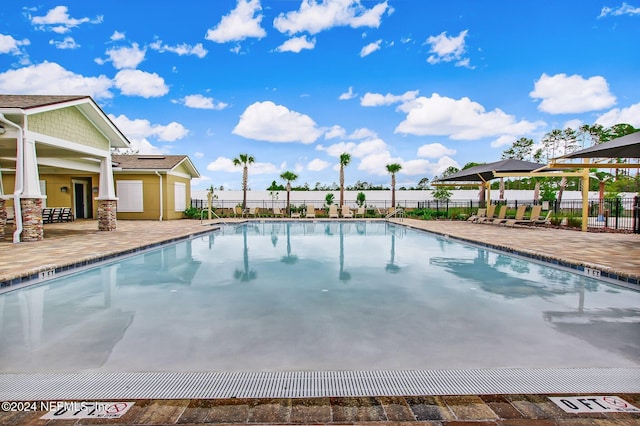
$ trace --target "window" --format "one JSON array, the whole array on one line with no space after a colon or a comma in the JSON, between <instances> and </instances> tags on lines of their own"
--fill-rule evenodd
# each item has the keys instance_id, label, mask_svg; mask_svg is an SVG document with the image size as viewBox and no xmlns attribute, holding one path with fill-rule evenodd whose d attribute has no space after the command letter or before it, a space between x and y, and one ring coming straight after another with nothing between
<instances>
[{"instance_id":1,"label":"window","mask_svg":"<svg viewBox=\"0 0 640 426\"><path fill-rule=\"evenodd\" d=\"M116 182L116 188L118 200L117 207L118 212L144 212L143 201L143 181L125 180L120 180Z\"/></svg>"},{"instance_id":2,"label":"window","mask_svg":"<svg viewBox=\"0 0 640 426\"><path fill-rule=\"evenodd\" d=\"M175 206L175 211L180 212L185 211L186 207L186 183L177 182L174 184Z\"/></svg>"},{"instance_id":3,"label":"window","mask_svg":"<svg viewBox=\"0 0 640 426\"><path fill-rule=\"evenodd\" d=\"M39 180L40 191L43 196L45 196L46 197L42 199L42 207L44 208L48 207L47 206L46 200L47 202L46 194L47 196L46 189L46 181L44 180Z\"/></svg>"}]
</instances>

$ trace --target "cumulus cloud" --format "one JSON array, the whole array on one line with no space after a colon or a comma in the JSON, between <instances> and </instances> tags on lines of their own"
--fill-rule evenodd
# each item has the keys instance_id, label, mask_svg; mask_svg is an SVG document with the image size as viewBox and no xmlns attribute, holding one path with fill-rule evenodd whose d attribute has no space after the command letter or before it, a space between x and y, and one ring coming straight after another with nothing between
<instances>
[{"instance_id":1,"label":"cumulus cloud","mask_svg":"<svg viewBox=\"0 0 640 426\"><path fill-rule=\"evenodd\" d=\"M62 34L68 32L73 28L75 28L84 23L90 23L97 24L103 22L103 16L98 16L93 19L87 17L79 18L74 18L70 17L67 6L57 6L54 8L49 10L45 16L35 16L31 17L31 23L37 28L41 30L47 30Z\"/></svg>"},{"instance_id":2,"label":"cumulus cloud","mask_svg":"<svg viewBox=\"0 0 640 426\"><path fill-rule=\"evenodd\" d=\"M346 133L345 129L340 126L336 125L333 125L329 130L325 132L324 137L326 139L331 139L345 136L347 134Z\"/></svg>"},{"instance_id":3,"label":"cumulus cloud","mask_svg":"<svg viewBox=\"0 0 640 426\"><path fill-rule=\"evenodd\" d=\"M276 51L281 52L291 52L298 53L304 49L311 50L315 48L316 40L315 38L308 40L305 34L300 37L295 37L290 39L286 41L281 45L276 48Z\"/></svg>"},{"instance_id":4,"label":"cumulus cloud","mask_svg":"<svg viewBox=\"0 0 640 426\"><path fill-rule=\"evenodd\" d=\"M373 131L369 129L365 128L360 128L355 130L352 134L348 136L348 139L354 140L369 139L377 138L377 134Z\"/></svg>"},{"instance_id":5,"label":"cumulus cloud","mask_svg":"<svg viewBox=\"0 0 640 426\"><path fill-rule=\"evenodd\" d=\"M433 163L423 159L419 159L404 161L400 163L402 166L400 173L413 176L420 175L430 175L434 176L439 175L444 171L451 166L458 168L461 166L453 159L447 156L442 156L437 162Z\"/></svg>"},{"instance_id":6,"label":"cumulus cloud","mask_svg":"<svg viewBox=\"0 0 640 426\"><path fill-rule=\"evenodd\" d=\"M456 152L456 150L448 148L443 145L439 143L433 143L420 146L418 149L417 156L425 158L437 158L442 157L446 155L454 155Z\"/></svg>"},{"instance_id":7,"label":"cumulus cloud","mask_svg":"<svg viewBox=\"0 0 640 426\"><path fill-rule=\"evenodd\" d=\"M347 26L354 28L364 27L379 28L383 14L389 9L387 1L382 2L368 9L362 5L360 0L325 0L320 3L308 1L303 1L299 10L281 14L275 18L273 24L276 29L282 33L293 34L304 32L315 34L334 27Z\"/></svg>"},{"instance_id":8,"label":"cumulus cloud","mask_svg":"<svg viewBox=\"0 0 640 426\"><path fill-rule=\"evenodd\" d=\"M231 41L240 41L249 38L262 38L266 36L266 31L260 26L263 15L258 12L262 9L259 0L238 0L236 7L227 15L223 16L221 20L216 27L207 31L205 39L218 43L225 43Z\"/></svg>"},{"instance_id":9,"label":"cumulus cloud","mask_svg":"<svg viewBox=\"0 0 640 426\"><path fill-rule=\"evenodd\" d=\"M110 38L111 41L117 41L125 39L125 33L120 32L118 31L114 31Z\"/></svg>"},{"instance_id":10,"label":"cumulus cloud","mask_svg":"<svg viewBox=\"0 0 640 426\"><path fill-rule=\"evenodd\" d=\"M234 172L243 172L243 167L234 165L232 159L220 156L215 160L207 165L207 170L211 171ZM249 166L249 175L271 174L279 172L283 167L279 168L271 163L255 162ZM287 165L283 162L283 166Z\"/></svg>"},{"instance_id":11,"label":"cumulus cloud","mask_svg":"<svg viewBox=\"0 0 640 426\"><path fill-rule=\"evenodd\" d=\"M11 54L15 56L21 55L25 53L21 49L22 46L26 46L30 44L30 42L28 39L18 40L14 38L10 35L0 34L0 54Z\"/></svg>"},{"instance_id":12,"label":"cumulus cloud","mask_svg":"<svg viewBox=\"0 0 640 426\"><path fill-rule=\"evenodd\" d=\"M67 70L56 63L48 62L0 73L0 93L66 95L71 94L88 95L97 100L110 98L114 95L108 90L113 86L113 82L104 75L96 77L86 77Z\"/></svg>"},{"instance_id":13,"label":"cumulus cloud","mask_svg":"<svg viewBox=\"0 0 640 426\"><path fill-rule=\"evenodd\" d=\"M141 140L151 137L156 138L158 141L171 142L184 138L188 135L188 131L182 124L175 122L171 122L165 125L157 124L151 124L149 120L143 119L130 119L124 115L116 116L109 114L109 117L116 125L128 138Z\"/></svg>"},{"instance_id":14,"label":"cumulus cloud","mask_svg":"<svg viewBox=\"0 0 640 426\"><path fill-rule=\"evenodd\" d=\"M227 108L228 104L221 102L216 103L214 99L209 97L205 97L199 94L194 95L188 95L184 97L181 101L184 105L190 108L199 109L221 110Z\"/></svg>"},{"instance_id":15,"label":"cumulus cloud","mask_svg":"<svg viewBox=\"0 0 640 426\"><path fill-rule=\"evenodd\" d=\"M600 14L597 18L602 18L608 16L616 16L627 15L631 16L636 15L640 15L640 7L635 7L630 5L623 1L623 4L616 8L607 7L607 6L603 7Z\"/></svg>"},{"instance_id":16,"label":"cumulus cloud","mask_svg":"<svg viewBox=\"0 0 640 426\"><path fill-rule=\"evenodd\" d=\"M59 49L76 49L80 47L73 38L74 37L65 37L62 41L50 40L49 43Z\"/></svg>"},{"instance_id":17,"label":"cumulus cloud","mask_svg":"<svg viewBox=\"0 0 640 426\"><path fill-rule=\"evenodd\" d=\"M195 158L202 158L206 155L204 153L200 152L195 152L194 155Z\"/></svg>"},{"instance_id":18,"label":"cumulus cloud","mask_svg":"<svg viewBox=\"0 0 640 426\"><path fill-rule=\"evenodd\" d=\"M360 57L364 57L380 49L380 45L382 41L381 39L374 42L373 42L363 47L360 52Z\"/></svg>"},{"instance_id":19,"label":"cumulus cloud","mask_svg":"<svg viewBox=\"0 0 640 426\"><path fill-rule=\"evenodd\" d=\"M469 62L468 58L463 58L463 56L466 51L466 46L465 39L468 33L468 29L460 32L458 36L450 37L444 32L436 36L430 36L425 43L431 45L430 53L433 53L427 58L427 62L431 64L436 64L442 62L449 62L456 61L456 65L469 67Z\"/></svg>"},{"instance_id":20,"label":"cumulus cloud","mask_svg":"<svg viewBox=\"0 0 640 426\"><path fill-rule=\"evenodd\" d=\"M389 174L386 168L386 164L398 163L402 164L402 159L398 157L392 157L388 150L372 153L363 157L358 166L357 169L372 175L376 175L380 176Z\"/></svg>"},{"instance_id":21,"label":"cumulus cloud","mask_svg":"<svg viewBox=\"0 0 640 426\"><path fill-rule=\"evenodd\" d=\"M145 59L146 49L141 49L137 43L133 43L131 47L120 47L109 49L105 52L109 58L108 61L111 61L113 65L116 69L134 69ZM102 63L105 61L98 61L98 63Z\"/></svg>"},{"instance_id":22,"label":"cumulus cloud","mask_svg":"<svg viewBox=\"0 0 640 426\"><path fill-rule=\"evenodd\" d=\"M407 113L406 118L396 128L394 132L417 135L433 135L448 136L452 139L463 140L472 140L506 134L515 135L530 134L533 130L545 124L541 122L531 122L524 120L516 121L515 117L507 114L499 109L487 112L483 106L465 97L458 100L441 96L435 93L430 98L420 97L409 103L401 106L400 110Z\"/></svg>"},{"instance_id":23,"label":"cumulus cloud","mask_svg":"<svg viewBox=\"0 0 640 426\"><path fill-rule=\"evenodd\" d=\"M353 93L353 89L350 85L347 92L341 94L338 99L341 100L349 100L355 98L357 95Z\"/></svg>"},{"instance_id":24,"label":"cumulus cloud","mask_svg":"<svg viewBox=\"0 0 640 426\"><path fill-rule=\"evenodd\" d=\"M313 143L319 138L322 132L315 123L309 116L293 111L281 105L277 105L270 101L257 102L247 107L241 116L239 121L232 133L251 139L272 142L300 142L306 144Z\"/></svg>"},{"instance_id":25,"label":"cumulus cloud","mask_svg":"<svg viewBox=\"0 0 640 426\"><path fill-rule=\"evenodd\" d=\"M118 72L114 79L115 86L120 90L122 94L129 96L140 96L146 98L164 96L169 90L162 77L155 73L150 73L139 70L125 69Z\"/></svg>"},{"instance_id":26,"label":"cumulus cloud","mask_svg":"<svg viewBox=\"0 0 640 426\"><path fill-rule=\"evenodd\" d=\"M311 171L321 171L330 166L330 163L320 159L316 158L312 160L307 164L307 169Z\"/></svg>"},{"instance_id":27,"label":"cumulus cloud","mask_svg":"<svg viewBox=\"0 0 640 426\"><path fill-rule=\"evenodd\" d=\"M610 93L608 84L602 76L596 76L586 79L579 75L568 76L564 73L550 76L545 73L535 83L534 89L529 95L535 99L543 99L537 109L551 114L578 113L599 110L610 107L615 104L616 98Z\"/></svg>"},{"instance_id":28,"label":"cumulus cloud","mask_svg":"<svg viewBox=\"0 0 640 426\"><path fill-rule=\"evenodd\" d=\"M632 125L636 128L640 128L640 103L637 103L626 108L618 109L620 108L613 109L600 116L596 121L595 124L600 124L605 127L610 127L616 124L620 124L624 123Z\"/></svg>"},{"instance_id":29,"label":"cumulus cloud","mask_svg":"<svg viewBox=\"0 0 640 426\"><path fill-rule=\"evenodd\" d=\"M361 142L362 143L348 142L341 142L325 147L319 144L316 148L317 150L326 152L329 156L338 157L343 153L347 152L356 158L362 158L372 154L383 152L388 150L388 146L382 139L377 138Z\"/></svg>"},{"instance_id":30,"label":"cumulus cloud","mask_svg":"<svg viewBox=\"0 0 640 426\"><path fill-rule=\"evenodd\" d=\"M184 43L174 46L170 46L166 44L163 44L162 40L157 40L149 45L150 48L161 53L170 52L178 54L179 56L190 55L196 56L200 58L204 58L207 55L208 51L203 47L202 43L198 43L194 46Z\"/></svg>"},{"instance_id":31,"label":"cumulus cloud","mask_svg":"<svg viewBox=\"0 0 640 426\"><path fill-rule=\"evenodd\" d=\"M416 98L420 91L416 90L414 91L408 91L401 95L393 95L389 93L385 95L374 93L367 92L361 99L360 105L367 107L390 105L397 103L406 103L412 101Z\"/></svg>"}]
</instances>

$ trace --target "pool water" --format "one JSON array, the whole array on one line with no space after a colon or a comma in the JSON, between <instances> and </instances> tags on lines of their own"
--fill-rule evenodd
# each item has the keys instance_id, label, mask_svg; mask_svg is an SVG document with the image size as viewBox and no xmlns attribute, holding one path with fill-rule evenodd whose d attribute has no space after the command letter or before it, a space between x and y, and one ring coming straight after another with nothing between
<instances>
[{"instance_id":1,"label":"pool water","mask_svg":"<svg viewBox=\"0 0 640 426\"><path fill-rule=\"evenodd\" d=\"M224 227L219 231L45 283L0 294L0 372L253 371L383 370L509 368L640 367L640 293L583 276L478 247L384 222L300 221L257 223Z\"/></svg>"}]
</instances>

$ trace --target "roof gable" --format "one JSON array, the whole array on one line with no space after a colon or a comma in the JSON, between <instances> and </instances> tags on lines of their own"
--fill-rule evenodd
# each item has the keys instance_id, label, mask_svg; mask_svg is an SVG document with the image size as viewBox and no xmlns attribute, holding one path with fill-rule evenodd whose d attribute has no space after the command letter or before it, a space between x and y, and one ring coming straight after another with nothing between
<instances>
[{"instance_id":1,"label":"roof gable","mask_svg":"<svg viewBox=\"0 0 640 426\"><path fill-rule=\"evenodd\" d=\"M124 171L127 170L149 171L154 170L171 171L183 163L193 177L199 177L200 175L186 155L112 155L112 161L114 167L118 167Z\"/></svg>"}]
</instances>

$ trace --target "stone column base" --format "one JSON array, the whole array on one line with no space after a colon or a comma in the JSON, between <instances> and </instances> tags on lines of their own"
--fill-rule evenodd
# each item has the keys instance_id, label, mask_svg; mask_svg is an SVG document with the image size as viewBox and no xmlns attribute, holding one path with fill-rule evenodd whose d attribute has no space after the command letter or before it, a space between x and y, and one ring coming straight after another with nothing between
<instances>
[{"instance_id":1,"label":"stone column base","mask_svg":"<svg viewBox=\"0 0 640 426\"><path fill-rule=\"evenodd\" d=\"M5 204L6 203L4 199L0 198L0 241L4 240L6 224L7 220L7 216Z\"/></svg>"},{"instance_id":2,"label":"stone column base","mask_svg":"<svg viewBox=\"0 0 640 426\"><path fill-rule=\"evenodd\" d=\"M117 200L98 200L97 217L98 215L98 229L101 231L112 231L116 230L117 218L116 220Z\"/></svg>"},{"instance_id":3,"label":"stone column base","mask_svg":"<svg viewBox=\"0 0 640 426\"><path fill-rule=\"evenodd\" d=\"M44 236L43 229L43 223L42 212L43 198L23 198L19 201L21 202L22 218L22 231L20 240L24 242L42 241Z\"/></svg>"}]
</instances>

